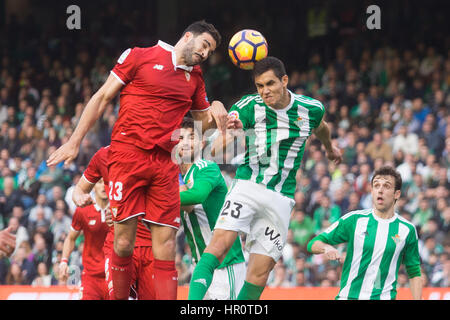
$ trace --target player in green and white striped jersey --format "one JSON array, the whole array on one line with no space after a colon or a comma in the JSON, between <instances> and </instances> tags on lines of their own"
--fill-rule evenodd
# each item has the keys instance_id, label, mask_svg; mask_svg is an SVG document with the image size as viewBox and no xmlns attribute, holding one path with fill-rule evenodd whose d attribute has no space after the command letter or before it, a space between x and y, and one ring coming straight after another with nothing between
<instances>
[{"instance_id":1,"label":"player in green and white striped jersey","mask_svg":"<svg viewBox=\"0 0 450 320\"><path fill-rule=\"evenodd\" d=\"M341 159L340 150L332 146L329 127L322 118L325 111L323 105L317 100L290 92L287 88L288 78L283 64L278 58L268 57L257 62L253 71L254 79L258 94L245 96L231 107L227 124L229 130L224 138L219 136L212 150L221 150L223 141L227 143L232 141L237 130L245 132L246 146L244 163L239 166L232 186L225 200L220 217L217 221L211 241L194 271L190 285L189 299L202 299L205 289L194 282L198 279L204 279L208 282L214 270L223 260L239 233L247 233L246 246L250 252L246 280L237 299L259 299L266 284L270 272L281 255L286 239L290 216L295 203L293 199L296 185L295 176L302 159L307 138L314 133L324 145L328 158L338 163Z\"/></svg>"},{"instance_id":2,"label":"player in green and white striped jersey","mask_svg":"<svg viewBox=\"0 0 450 320\"><path fill-rule=\"evenodd\" d=\"M180 142L177 147L182 161L180 167L182 177L180 190L181 218L187 240L195 263L197 263L212 238L212 232L225 199L228 189L219 167L215 162L201 159L201 153L203 142L196 133L193 120L189 118L185 118L181 126L180 135ZM246 273L245 260L242 250L240 238L237 238L221 265L216 269L212 283L204 299L219 300L235 300L244 282Z\"/></svg>"},{"instance_id":3,"label":"player in green and white striped jersey","mask_svg":"<svg viewBox=\"0 0 450 320\"><path fill-rule=\"evenodd\" d=\"M309 252L316 254L325 254L329 260L336 260L340 259L339 251L331 245L347 243L347 253L344 261L339 293L335 299L347 299L376 300L395 299L397 293L396 286L399 267L403 262L410 280L410 288L414 299L422 299L422 283L420 265L420 257L418 251L418 236L414 225L397 214L394 209L396 201L400 198L402 180L400 174L390 167L380 167L374 174L371 182L373 209L353 211L346 214L322 233L311 240L307 247Z\"/></svg>"}]
</instances>

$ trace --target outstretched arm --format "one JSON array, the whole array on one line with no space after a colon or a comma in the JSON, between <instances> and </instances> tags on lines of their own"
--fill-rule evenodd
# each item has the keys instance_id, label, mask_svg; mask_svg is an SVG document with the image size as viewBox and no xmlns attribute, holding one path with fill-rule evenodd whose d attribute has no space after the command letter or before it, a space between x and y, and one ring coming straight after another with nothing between
<instances>
[{"instance_id":1,"label":"outstretched arm","mask_svg":"<svg viewBox=\"0 0 450 320\"><path fill-rule=\"evenodd\" d=\"M87 180L83 175L75 186L73 191L72 198L73 201L77 207L84 207L93 203L94 202L90 194L95 184L92 183Z\"/></svg>"},{"instance_id":2,"label":"outstretched arm","mask_svg":"<svg viewBox=\"0 0 450 320\"><path fill-rule=\"evenodd\" d=\"M221 102L216 100L212 102L210 107L208 110L202 111L191 110L191 114L195 121L201 121L202 125L202 133L205 133L206 130L216 128L220 130L220 132L225 132L227 117L228 114L224 106Z\"/></svg>"},{"instance_id":3,"label":"outstretched arm","mask_svg":"<svg viewBox=\"0 0 450 320\"><path fill-rule=\"evenodd\" d=\"M342 262L341 260L342 258L338 250L334 247L322 241L318 240L315 240L309 248L309 251L314 254L325 254L326 258L329 260L339 260Z\"/></svg>"},{"instance_id":4,"label":"outstretched arm","mask_svg":"<svg viewBox=\"0 0 450 320\"><path fill-rule=\"evenodd\" d=\"M314 133L324 146L327 154L327 158L332 161L333 161L337 164L339 164L342 160L342 156L340 150L340 149L333 145L332 145L330 128L326 122L326 121L322 120L318 127L314 129Z\"/></svg>"},{"instance_id":5,"label":"outstretched arm","mask_svg":"<svg viewBox=\"0 0 450 320\"><path fill-rule=\"evenodd\" d=\"M49 156L47 163L48 166L53 166L64 160L67 165L76 158L78 154L80 145L82 140L94 124L104 111L106 107L114 98L123 86L114 76L110 74L103 86L93 95L87 104L82 114L79 122L68 142L64 144Z\"/></svg>"}]
</instances>

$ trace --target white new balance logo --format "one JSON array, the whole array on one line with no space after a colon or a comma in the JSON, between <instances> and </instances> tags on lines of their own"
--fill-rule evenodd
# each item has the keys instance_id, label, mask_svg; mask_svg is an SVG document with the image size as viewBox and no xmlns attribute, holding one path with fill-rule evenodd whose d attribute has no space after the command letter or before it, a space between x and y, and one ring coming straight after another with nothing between
<instances>
[{"instance_id":1,"label":"white new balance logo","mask_svg":"<svg viewBox=\"0 0 450 320\"><path fill-rule=\"evenodd\" d=\"M155 64L153 68L153 69L162 70L163 70L164 66L163 65Z\"/></svg>"},{"instance_id":2,"label":"white new balance logo","mask_svg":"<svg viewBox=\"0 0 450 320\"><path fill-rule=\"evenodd\" d=\"M205 286L205 287L207 286L206 279L202 278L200 279L194 280L194 282L197 282Z\"/></svg>"}]
</instances>

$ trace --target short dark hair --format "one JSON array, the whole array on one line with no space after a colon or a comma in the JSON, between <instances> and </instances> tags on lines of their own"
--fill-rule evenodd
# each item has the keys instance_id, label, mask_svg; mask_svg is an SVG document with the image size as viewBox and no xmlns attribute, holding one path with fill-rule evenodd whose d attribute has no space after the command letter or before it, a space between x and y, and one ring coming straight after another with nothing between
<instances>
[{"instance_id":1,"label":"short dark hair","mask_svg":"<svg viewBox=\"0 0 450 320\"><path fill-rule=\"evenodd\" d=\"M283 76L287 75L286 70L284 64L281 60L277 58L272 56L269 56L256 62L253 69L253 78L255 78L260 75L270 70L272 70L277 77L281 80Z\"/></svg>"},{"instance_id":2,"label":"short dark hair","mask_svg":"<svg viewBox=\"0 0 450 320\"><path fill-rule=\"evenodd\" d=\"M390 176L394 177L395 183L395 191L400 190L401 190L402 186L402 178L399 172L394 169L393 167L389 166L382 166L374 172L373 176L371 180L371 185L373 185L373 183L374 179L378 176Z\"/></svg>"},{"instance_id":3,"label":"short dark hair","mask_svg":"<svg viewBox=\"0 0 450 320\"><path fill-rule=\"evenodd\" d=\"M181 128L185 128L186 129L190 128L194 130L194 120L192 118L188 117L184 117L182 122L181 124Z\"/></svg>"},{"instance_id":4,"label":"short dark hair","mask_svg":"<svg viewBox=\"0 0 450 320\"><path fill-rule=\"evenodd\" d=\"M216 43L216 47L220 47L219 46L221 42L221 36L219 32L212 24L208 23L204 20L200 20L193 23L186 28L183 32L182 36L184 36L187 32L191 32L192 33L196 36L206 32L207 33L208 33L212 36Z\"/></svg>"}]
</instances>

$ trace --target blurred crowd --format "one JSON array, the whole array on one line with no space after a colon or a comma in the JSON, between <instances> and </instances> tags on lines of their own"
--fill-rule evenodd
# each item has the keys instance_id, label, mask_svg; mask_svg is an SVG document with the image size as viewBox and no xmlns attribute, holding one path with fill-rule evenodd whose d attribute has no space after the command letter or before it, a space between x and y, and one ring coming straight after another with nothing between
<instances>
[{"instance_id":1,"label":"blurred crowd","mask_svg":"<svg viewBox=\"0 0 450 320\"><path fill-rule=\"evenodd\" d=\"M342 266L338 263L324 262L322 255L312 256L306 252L306 244L310 239L349 211L371 207L370 182L372 172L381 165L391 164L397 168L403 179L402 197L397 204L397 213L416 224L419 238L419 249L425 286L450 287L450 89L450 42L416 41L408 46L377 42L371 47L356 48L343 19L338 15L334 18L343 27L335 29L343 40L338 43L328 42L329 38L311 35L309 41L317 50L302 51L301 59L286 61L291 91L321 100L326 109L326 121L331 125L333 141L343 150L344 162L337 166L328 162L318 140L313 136L307 144L301 169L297 174L296 206L291 219L287 245L268 282L272 287L311 286L338 286ZM88 100L105 80L121 51L127 48L124 37L115 42L111 32L105 31L121 12L112 4L99 14L96 28L75 46L66 36L50 28L37 32L32 18L21 22L11 16L1 30L0 71L0 229L13 225L17 238L16 250L11 257L0 260L0 284L59 285L57 270L61 255L63 242L68 233L75 208L71 198L71 192L95 152L102 146L108 145L119 107L118 100L107 106L106 111L83 141L78 158L70 166L47 167L45 159L70 137ZM231 65L224 50L219 50L203 67L209 98L222 100L228 107L246 92L254 90L247 74ZM188 284L193 267L190 252L181 229L178 236L177 264L180 284ZM83 237L79 237L70 261L76 275L82 268ZM217 24L226 41L233 31L226 11ZM159 39L154 35L136 33L131 39L149 46ZM236 164L221 165L227 184L233 179ZM406 272L402 267L397 286L408 286ZM97 39L96 46L89 46L86 39ZM139 31L126 24L125 30Z\"/></svg>"}]
</instances>

